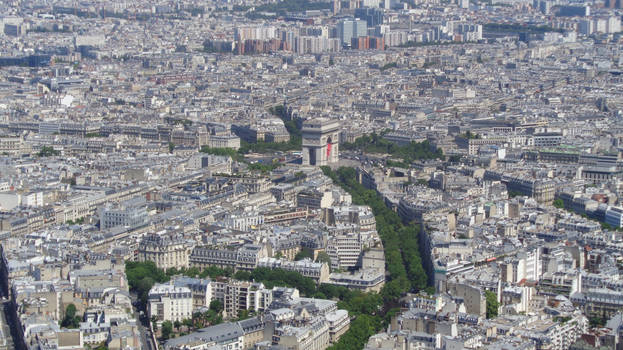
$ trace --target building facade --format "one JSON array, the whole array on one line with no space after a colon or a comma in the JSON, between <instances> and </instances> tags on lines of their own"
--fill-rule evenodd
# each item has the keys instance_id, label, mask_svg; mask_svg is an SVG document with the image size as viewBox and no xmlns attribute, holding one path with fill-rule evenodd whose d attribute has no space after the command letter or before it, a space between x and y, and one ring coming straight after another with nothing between
<instances>
[{"instance_id":1,"label":"building facade","mask_svg":"<svg viewBox=\"0 0 623 350\"><path fill-rule=\"evenodd\" d=\"M143 238L139 244L137 260L141 262L148 261L153 261L157 267L163 269L189 267L189 257L194 245L193 243L180 238L173 237L155 234L150 234Z\"/></svg>"},{"instance_id":2,"label":"building facade","mask_svg":"<svg viewBox=\"0 0 623 350\"><path fill-rule=\"evenodd\" d=\"M179 287L172 284L156 284L149 292L148 296L147 309L149 318L155 317L159 321L180 321L192 318L193 304L192 294L190 289L186 287Z\"/></svg>"}]
</instances>

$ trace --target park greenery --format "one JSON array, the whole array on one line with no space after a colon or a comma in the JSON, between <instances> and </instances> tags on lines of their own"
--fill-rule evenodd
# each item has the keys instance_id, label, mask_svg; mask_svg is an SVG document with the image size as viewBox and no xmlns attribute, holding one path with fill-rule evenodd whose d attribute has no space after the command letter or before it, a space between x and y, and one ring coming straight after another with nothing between
<instances>
[{"instance_id":1,"label":"park greenery","mask_svg":"<svg viewBox=\"0 0 623 350\"><path fill-rule=\"evenodd\" d=\"M266 174L274 170L284 164L278 162L274 162L269 164L265 163L255 162L257 163L253 163L249 164L248 169L263 172L261 173Z\"/></svg>"},{"instance_id":2,"label":"park greenery","mask_svg":"<svg viewBox=\"0 0 623 350\"><path fill-rule=\"evenodd\" d=\"M155 263L150 261L144 262L137 262L127 261L126 263L125 270L130 290L137 294L142 309L145 309L148 293L155 283L163 283L170 280L163 270L156 267Z\"/></svg>"},{"instance_id":3,"label":"park greenery","mask_svg":"<svg viewBox=\"0 0 623 350\"><path fill-rule=\"evenodd\" d=\"M491 319L497 317L500 304L497 300L497 294L489 290L485 291L486 305L486 317L487 319Z\"/></svg>"},{"instance_id":4,"label":"park greenery","mask_svg":"<svg viewBox=\"0 0 623 350\"><path fill-rule=\"evenodd\" d=\"M313 259L313 251L309 248L305 247L302 249L296 254L294 260L297 261L302 260L306 258Z\"/></svg>"},{"instance_id":5,"label":"park greenery","mask_svg":"<svg viewBox=\"0 0 623 350\"><path fill-rule=\"evenodd\" d=\"M43 146L39 152L36 154L40 157L43 157L56 156L60 155L60 151L54 149L53 147L49 146Z\"/></svg>"},{"instance_id":6,"label":"park greenery","mask_svg":"<svg viewBox=\"0 0 623 350\"><path fill-rule=\"evenodd\" d=\"M393 68L397 68L398 66L396 62L391 62L386 64L381 67L380 66L380 71L384 71Z\"/></svg>"},{"instance_id":7,"label":"park greenery","mask_svg":"<svg viewBox=\"0 0 623 350\"><path fill-rule=\"evenodd\" d=\"M237 280L261 282L269 289L276 286L293 287L298 289L301 294L311 297L317 290L315 282L310 278L305 277L299 273L294 271L288 271L281 269L257 268L251 271L237 271L232 277Z\"/></svg>"},{"instance_id":8,"label":"park greenery","mask_svg":"<svg viewBox=\"0 0 623 350\"><path fill-rule=\"evenodd\" d=\"M243 162L244 162L244 157L242 154L231 148L211 148L207 146L203 146L200 148L200 152L214 155L223 156L230 156L234 161Z\"/></svg>"},{"instance_id":9,"label":"park greenery","mask_svg":"<svg viewBox=\"0 0 623 350\"><path fill-rule=\"evenodd\" d=\"M173 325L171 321L167 320L163 322L161 328L161 339L166 340L170 338L172 333L173 333Z\"/></svg>"},{"instance_id":10,"label":"park greenery","mask_svg":"<svg viewBox=\"0 0 623 350\"><path fill-rule=\"evenodd\" d=\"M386 165L389 167L394 167L407 168L411 167L409 166L411 165L403 161L398 161L390 159L387 159L386 161Z\"/></svg>"},{"instance_id":11,"label":"park greenery","mask_svg":"<svg viewBox=\"0 0 623 350\"><path fill-rule=\"evenodd\" d=\"M66 307L63 319L60 322L60 326L66 328L71 329L75 329L80 327L80 323L82 320L79 316L75 315L77 310L75 304L70 304Z\"/></svg>"},{"instance_id":12,"label":"park greenery","mask_svg":"<svg viewBox=\"0 0 623 350\"><path fill-rule=\"evenodd\" d=\"M604 315L604 317L593 317L589 318L589 324L591 328L600 328L605 326L607 322L608 318Z\"/></svg>"},{"instance_id":13,"label":"park greenery","mask_svg":"<svg viewBox=\"0 0 623 350\"><path fill-rule=\"evenodd\" d=\"M369 337L377 333L381 329L383 328L383 319L377 316L362 314L357 317L356 319L351 322L349 330L341 336L337 343L328 348L331 350L339 350L362 349L366 344Z\"/></svg>"},{"instance_id":14,"label":"park greenery","mask_svg":"<svg viewBox=\"0 0 623 350\"><path fill-rule=\"evenodd\" d=\"M479 134L475 133L473 133L469 130L468 130L464 133L459 135L460 138L463 138L468 140L471 139L480 139L481 137Z\"/></svg>"},{"instance_id":15,"label":"park greenery","mask_svg":"<svg viewBox=\"0 0 623 350\"><path fill-rule=\"evenodd\" d=\"M434 147L429 141L417 142L413 141L406 145L402 146L392 142L373 132L372 134L359 137L352 143L345 143L340 147L344 150L354 150L369 153L389 154L395 158L399 158L403 160L402 165L407 165L416 160L425 159L439 159L444 160L445 158L441 149Z\"/></svg>"},{"instance_id":16,"label":"park greenery","mask_svg":"<svg viewBox=\"0 0 623 350\"><path fill-rule=\"evenodd\" d=\"M295 150L300 151L302 145L291 138L289 142L273 142L259 141L252 143L250 143L244 140L241 140L241 146L238 152L242 154L253 153L259 153L263 154L267 153L280 152L294 151Z\"/></svg>"},{"instance_id":17,"label":"park greenery","mask_svg":"<svg viewBox=\"0 0 623 350\"><path fill-rule=\"evenodd\" d=\"M66 223L68 225L82 225L84 223L85 219L86 218L82 217L75 220L76 221L72 220L67 220Z\"/></svg>"},{"instance_id":18,"label":"park greenery","mask_svg":"<svg viewBox=\"0 0 623 350\"><path fill-rule=\"evenodd\" d=\"M94 347L94 346L87 344L85 347L86 350L107 350L109 349L105 342L104 342L100 344Z\"/></svg>"},{"instance_id":19,"label":"park greenery","mask_svg":"<svg viewBox=\"0 0 623 350\"><path fill-rule=\"evenodd\" d=\"M224 308L221 302L217 300L212 300L209 306L209 309L203 312L197 311L192 314L192 318L179 321L163 321L161 328L161 340L166 340L178 336L182 336L205 327L217 325L223 322L222 312ZM241 316L248 317L248 312ZM240 321L242 318L238 318Z\"/></svg>"},{"instance_id":20,"label":"park greenery","mask_svg":"<svg viewBox=\"0 0 623 350\"><path fill-rule=\"evenodd\" d=\"M337 286L329 284L317 284L310 278L302 276L300 273L293 271L288 271L281 269L257 268L251 271L238 271L234 274L234 278L240 280L262 282L268 288L279 286L297 288L302 296L324 299L331 299L338 300L338 307L347 310L351 316L368 315L378 314L382 307L383 303L381 295L373 292L367 293L359 291L354 291L342 286Z\"/></svg>"},{"instance_id":21,"label":"park greenery","mask_svg":"<svg viewBox=\"0 0 623 350\"><path fill-rule=\"evenodd\" d=\"M525 195L523 193L515 190L507 190L508 196L509 198L513 198Z\"/></svg>"}]
</instances>

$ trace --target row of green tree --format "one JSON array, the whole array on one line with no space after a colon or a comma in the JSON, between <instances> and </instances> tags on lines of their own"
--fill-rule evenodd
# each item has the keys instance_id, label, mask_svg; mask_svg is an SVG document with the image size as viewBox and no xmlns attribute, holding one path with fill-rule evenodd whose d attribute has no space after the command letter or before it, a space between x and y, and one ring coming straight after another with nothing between
<instances>
[{"instance_id":1,"label":"row of green tree","mask_svg":"<svg viewBox=\"0 0 623 350\"><path fill-rule=\"evenodd\" d=\"M57 150L50 146L43 146L39 152L36 154L40 157L58 156L61 152Z\"/></svg>"},{"instance_id":2,"label":"row of green tree","mask_svg":"<svg viewBox=\"0 0 623 350\"><path fill-rule=\"evenodd\" d=\"M497 300L497 294L491 291L486 290L488 291L485 291L486 309L486 317L487 319L491 319L497 317L500 304Z\"/></svg>"},{"instance_id":3,"label":"row of green tree","mask_svg":"<svg viewBox=\"0 0 623 350\"><path fill-rule=\"evenodd\" d=\"M420 142L413 141L406 145L400 146L393 142L389 141L376 133L359 137L352 143L345 143L340 147L344 150L355 150L367 153L376 153L389 154L397 158L401 158L406 163L410 163L416 160L425 159L439 159L444 160L445 158L441 149L435 147L427 140Z\"/></svg>"},{"instance_id":4,"label":"row of green tree","mask_svg":"<svg viewBox=\"0 0 623 350\"><path fill-rule=\"evenodd\" d=\"M386 301L396 300L403 292L427 290L429 278L424 267L418 242L419 226L412 224L404 225L397 213L387 207L382 197L376 191L367 189L356 181L357 177L355 169L347 167L341 167L336 172L327 167L322 167L323 172L343 188L350 193L354 204L370 205L375 216L377 229L384 246L386 263L386 267L389 273L389 280L382 292Z\"/></svg>"},{"instance_id":5,"label":"row of green tree","mask_svg":"<svg viewBox=\"0 0 623 350\"><path fill-rule=\"evenodd\" d=\"M347 310L351 316L358 316L363 314L370 315L378 314L382 307L383 303L382 297L377 293L372 292L366 293L359 291L351 290L345 287L328 284L322 284L318 285L311 279L296 272L279 269L258 268L250 272L238 271L233 277L240 280L255 281L262 282L267 288L271 288L275 286L283 286L297 288L303 296L324 299L338 300L338 307Z\"/></svg>"},{"instance_id":6,"label":"row of green tree","mask_svg":"<svg viewBox=\"0 0 623 350\"><path fill-rule=\"evenodd\" d=\"M244 154L251 152L252 147L254 152L265 153L276 144L278 149L281 145L285 145L288 143L272 143L260 142L251 144L241 140L241 148L237 151L230 148L211 148L207 146L201 146L200 152L214 155L225 156L230 156L235 161L248 164L248 169L252 170L259 171L265 174L283 165L282 163L275 161L271 163L264 163L258 162L254 163L250 163L244 158ZM285 147L289 150L293 147Z\"/></svg>"},{"instance_id":7,"label":"row of green tree","mask_svg":"<svg viewBox=\"0 0 623 350\"><path fill-rule=\"evenodd\" d=\"M422 262L418 241L419 227L412 224L405 225L397 214L386 206L381 196L373 190L369 190L357 182L356 171L352 168L342 167L334 171L328 167L322 167L323 172L350 194L354 204L368 205L372 208L376 221L377 230L383 242L386 264L386 268L389 273L389 277L380 294L370 294L349 298L348 305L340 304L357 318L351 324L350 330L334 345L329 349L340 350L362 349L370 336L376 333L387 325L391 317L397 310L398 300L404 293L424 290L429 293L434 293L434 289L428 285L429 278Z\"/></svg>"},{"instance_id":8,"label":"row of green tree","mask_svg":"<svg viewBox=\"0 0 623 350\"><path fill-rule=\"evenodd\" d=\"M151 261L141 262L126 261L126 274L131 291L138 292L148 292L155 283L163 283L169 281L172 276L179 275L202 278L231 277L238 280L262 282L268 289L277 286L297 288L303 296L327 299L337 299L343 302L346 309L355 313L368 312L365 308L371 305L381 305L378 293L365 293L350 290L344 287L326 284L317 285L312 279L304 276L297 272L280 269L259 268L249 271L238 271L232 274L232 270L215 267L208 267L201 271L196 268L169 269L165 271L156 267L155 263Z\"/></svg>"},{"instance_id":9,"label":"row of green tree","mask_svg":"<svg viewBox=\"0 0 623 350\"><path fill-rule=\"evenodd\" d=\"M285 287L289 287L298 289L302 296L324 299L338 300L338 305L341 309L345 309L352 315L357 316L361 314L365 314L372 315L378 313L383 304L383 300L380 294L372 292L366 293L359 291L351 290L345 287L328 284L316 284L313 279L304 276L297 272L280 269L261 268L257 268L251 271L237 271L232 277L237 280L261 282L265 287L272 288L276 286Z\"/></svg>"},{"instance_id":10,"label":"row of green tree","mask_svg":"<svg viewBox=\"0 0 623 350\"><path fill-rule=\"evenodd\" d=\"M238 271L233 275L234 279L240 280L261 282L269 289L277 286L294 287L298 289L300 293L306 296L313 296L316 291L316 283L310 278L305 277L299 273L294 271L288 271L281 269L273 269L260 267L250 271Z\"/></svg>"},{"instance_id":11,"label":"row of green tree","mask_svg":"<svg viewBox=\"0 0 623 350\"><path fill-rule=\"evenodd\" d=\"M237 152L235 149L229 148L211 148L207 146L203 146L200 148L200 152L214 155L223 156L230 156L234 161L243 162L245 161L243 154L241 152Z\"/></svg>"},{"instance_id":12,"label":"row of green tree","mask_svg":"<svg viewBox=\"0 0 623 350\"><path fill-rule=\"evenodd\" d=\"M377 293L367 293L351 290L345 287L326 284L317 285L313 280L296 272L279 269L258 268L251 271L238 271L232 275L230 270L225 270L213 267L200 272L197 268L185 269L170 269L165 272L157 268L153 262L148 262L126 262L126 272L131 290L139 294L142 299L146 300L148 292L155 282L162 283L168 281L171 276L180 274L193 277L207 277L230 276L236 279L241 280L262 282L268 289L277 286L297 288L303 296L325 299L338 300L338 307L347 310L351 316L357 317L352 323L349 330L336 345L332 349L362 349L369 336L381 330L390 320L384 317L383 304L383 297ZM179 329L182 325L195 329L217 324L223 321L221 316L222 306L212 302L208 311L194 314L192 319L183 321L178 324L167 322L163 322L162 333L162 338L167 339L175 335L173 328ZM240 313L239 320L251 317L249 313ZM73 315L70 311L68 320L72 319Z\"/></svg>"},{"instance_id":13,"label":"row of green tree","mask_svg":"<svg viewBox=\"0 0 623 350\"><path fill-rule=\"evenodd\" d=\"M155 263L151 261L139 262L127 261L125 265L125 270L129 286L131 291L137 294L141 309L145 309L148 293L155 283L161 283L168 282L172 276L179 275L184 275L189 277L208 278L206 277L215 278L223 276L231 276L234 271L215 267L209 267L202 270L202 271L197 268L183 268L179 269L173 268L165 271L156 267Z\"/></svg>"},{"instance_id":14,"label":"row of green tree","mask_svg":"<svg viewBox=\"0 0 623 350\"><path fill-rule=\"evenodd\" d=\"M269 112L273 115L280 118L284 123L284 125L290 136L290 140L287 142L271 142L259 141L254 143L250 143L243 140L241 142L241 146L238 152L245 154L250 152L261 153L267 153L277 151L283 152L301 150L302 144L302 120L297 118L292 119L288 117L287 111L283 105L279 105L269 108Z\"/></svg>"},{"instance_id":15,"label":"row of green tree","mask_svg":"<svg viewBox=\"0 0 623 350\"><path fill-rule=\"evenodd\" d=\"M406 162L402 161L396 161L391 159L387 159L386 161L386 165L389 167L394 167L409 168L410 166L410 164Z\"/></svg>"},{"instance_id":16,"label":"row of green tree","mask_svg":"<svg viewBox=\"0 0 623 350\"><path fill-rule=\"evenodd\" d=\"M283 120L285 126L291 137L294 137L300 139L302 136L302 119L294 119L288 118L287 112L284 105L278 105L273 107L269 108L269 112Z\"/></svg>"},{"instance_id":17,"label":"row of green tree","mask_svg":"<svg viewBox=\"0 0 623 350\"><path fill-rule=\"evenodd\" d=\"M277 162L269 163L265 163L255 162L257 163L253 163L249 164L248 169L263 172L261 173L266 174L274 170L282 165L282 163Z\"/></svg>"},{"instance_id":18,"label":"row of green tree","mask_svg":"<svg viewBox=\"0 0 623 350\"><path fill-rule=\"evenodd\" d=\"M381 71L384 71L393 68L397 68L398 66L396 62L391 62L386 64L381 67L380 68Z\"/></svg>"},{"instance_id":19,"label":"row of green tree","mask_svg":"<svg viewBox=\"0 0 623 350\"><path fill-rule=\"evenodd\" d=\"M165 271L156 267L152 261L140 262L126 261L126 274L131 291L136 292L143 307L146 303L148 293L155 283L164 283L169 281L172 276L179 275L202 278L232 277L239 280L262 282L268 288L279 286L297 288L302 295L312 297L344 300L349 301L355 296L354 292L342 287L338 287L331 285L324 285L318 286L311 278L305 277L298 272L279 269L257 268L251 271L238 271L234 273L231 269L223 269L216 267L208 267L202 270L195 268L169 269Z\"/></svg>"},{"instance_id":20,"label":"row of green tree","mask_svg":"<svg viewBox=\"0 0 623 350\"><path fill-rule=\"evenodd\" d=\"M219 324L223 322L222 312L223 310L223 306L221 302L217 300L212 300L209 306L209 309L203 312L194 312L191 319L185 319L181 321L163 321L161 329L161 339L166 340L176 336L178 333L181 337L186 334L179 331L183 325L189 333L198 329ZM176 332L172 331L175 327Z\"/></svg>"},{"instance_id":21,"label":"row of green tree","mask_svg":"<svg viewBox=\"0 0 623 350\"><path fill-rule=\"evenodd\" d=\"M241 162L245 162L244 155L250 153L259 153L282 152L297 150L301 150L302 144L302 120L298 119L289 119L284 105L277 105L277 106L269 108L269 112L275 116L279 117L284 123L284 125L290 135L290 140L287 142L271 142L259 141L252 143L242 140L240 148L237 151L230 148L211 148L207 146L203 146L200 150L201 152L216 155L229 156L236 161Z\"/></svg>"},{"instance_id":22,"label":"row of green tree","mask_svg":"<svg viewBox=\"0 0 623 350\"><path fill-rule=\"evenodd\" d=\"M289 142L271 142L259 141L254 143L250 143L241 139L241 146L239 152L243 154L252 153L260 153L262 154L274 152L284 152L297 150L301 150L301 145L291 138Z\"/></svg>"},{"instance_id":23,"label":"row of green tree","mask_svg":"<svg viewBox=\"0 0 623 350\"><path fill-rule=\"evenodd\" d=\"M295 255L294 259L295 261L299 261L305 259L309 259L314 260L314 251L310 248L304 247ZM331 260L329 256L326 252L322 251L317 254L315 261L317 262L326 263L327 263L330 268L331 265Z\"/></svg>"},{"instance_id":24,"label":"row of green tree","mask_svg":"<svg viewBox=\"0 0 623 350\"><path fill-rule=\"evenodd\" d=\"M481 135L476 133L473 133L469 130L468 130L464 133L457 136L468 140L471 139L480 139L481 137Z\"/></svg>"}]
</instances>

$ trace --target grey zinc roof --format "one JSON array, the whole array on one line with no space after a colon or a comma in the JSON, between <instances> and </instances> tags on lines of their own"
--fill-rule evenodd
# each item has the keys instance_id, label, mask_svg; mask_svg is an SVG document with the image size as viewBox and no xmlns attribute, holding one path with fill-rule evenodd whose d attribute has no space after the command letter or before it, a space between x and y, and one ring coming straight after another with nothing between
<instances>
[{"instance_id":1,"label":"grey zinc roof","mask_svg":"<svg viewBox=\"0 0 623 350\"><path fill-rule=\"evenodd\" d=\"M241 337L244 335L242 328L238 323L225 323L201 329L194 333L180 337L167 340L165 344L166 349L172 348L189 343L194 343L200 341L222 343Z\"/></svg>"},{"instance_id":2,"label":"grey zinc roof","mask_svg":"<svg viewBox=\"0 0 623 350\"><path fill-rule=\"evenodd\" d=\"M252 332L263 328L264 326L263 322L258 317L254 317L248 319L237 322L241 327L244 332Z\"/></svg>"}]
</instances>

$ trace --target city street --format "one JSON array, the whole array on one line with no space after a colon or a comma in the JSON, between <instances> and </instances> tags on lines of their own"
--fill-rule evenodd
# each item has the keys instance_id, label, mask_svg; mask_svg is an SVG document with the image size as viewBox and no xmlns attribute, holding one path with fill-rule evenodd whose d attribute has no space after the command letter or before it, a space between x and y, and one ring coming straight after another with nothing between
<instances>
[{"instance_id":1,"label":"city street","mask_svg":"<svg viewBox=\"0 0 623 350\"><path fill-rule=\"evenodd\" d=\"M146 314L141 317L140 312L135 305L139 305L136 303L138 302L137 295L133 293L129 293L132 300L134 315L139 329L141 340L141 344L143 344L143 349L151 350L155 350L156 348L153 343L149 326L149 320Z\"/></svg>"}]
</instances>

